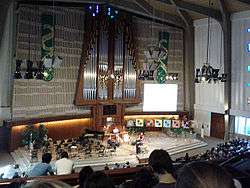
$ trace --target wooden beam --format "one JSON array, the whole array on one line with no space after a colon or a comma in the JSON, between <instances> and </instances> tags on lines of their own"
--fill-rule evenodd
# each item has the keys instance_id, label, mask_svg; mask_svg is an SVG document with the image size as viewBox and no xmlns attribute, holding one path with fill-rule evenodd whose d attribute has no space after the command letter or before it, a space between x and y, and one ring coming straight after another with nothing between
<instances>
[{"instance_id":1,"label":"wooden beam","mask_svg":"<svg viewBox=\"0 0 250 188\"><path fill-rule=\"evenodd\" d=\"M250 1L248 0L236 0L238 1L245 4L250 5Z\"/></svg>"},{"instance_id":2,"label":"wooden beam","mask_svg":"<svg viewBox=\"0 0 250 188\"><path fill-rule=\"evenodd\" d=\"M224 98L225 124L225 133L224 140L226 140L227 141L230 137L230 121L231 119L229 115L229 111L231 107L231 66L232 62L231 57L231 25L230 14L227 10L226 5L226 1L224 0L218 0L219 5L222 16L222 20L221 24L223 32L223 41L224 49L223 47L224 57L224 71L227 75L227 80L224 84Z\"/></svg>"},{"instance_id":3,"label":"wooden beam","mask_svg":"<svg viewBox=\"0 0 250 188\"><path fill-rule=\"evenodd\" d=\"M135 0L136 5L137 4L147 12L149 13L153 13L153 8L147 1L143 0Z\"/></svg>"},{"instance_id":4,"label":"wooden beam","mask_svg":"<svg viewBox=\"0 0 250 188\"><path fill-rule=\"evenodd\" d=\"M177 11L179 15L185 23L188 29L191 25L192 28L193 24L193 21L190 15L184 10L182 10L177 6L176 1L177 0L171 0L169 1L173 4L172 5L176 6L177 10Z\"/></svg>"},{"instance_id":5,"label":"wooden beam","mask_svg":"<svg viewBox=\"0 0 250 188\"><path fill-rule=\"evenodd\" d=\"M111 5L116 8L127 12L135 15L136 16L146 19L150 19L156 22L180 28L183 28L185 23L184 23L180 17L175 15L169 14L165 12L157 10L153 13L155 14L150 14L147 12L142 8L135 3L130 3L132 2L127 0L119 1L121 0L117 0L109 3ZM88 0L55 0L54 3L55 6L72 7L84 7L86 4L91 3L105 4L108 2L105 0L96 0L92 1ZM47 5L52 6L53 2L52 0L39 0L39 5ZM37 1L31 0L18 0L19 5L20 4L32 4L36 3L37 5Z\"/></svg>"},{"instance_id":6,"label":"wooden beam","mask_svg":"<svg viewBox=\"0 0 250 188\"><path fill-rule=\"evenodd\" d=\"M143 16L143 17L151 19L155 21L156 22L158 21L163 22L167 22L172 25L181 28L183 28L184 24L185 24L179 16L173 15L162 11L156 10L154 10L154 14L144 13L140 11L136 10L134 4L127 2L127 3L123 1L118 0L111 3L110 3L111 5L120 9L134 14L137 15Z\"/></svg>"},{"instance_id":7,"label":"wooden beam","mask_svg":"<svg viewBox=\"0 0 250 188\"><path fill-rule=\"evenodd\" d=\"M219 21L219 22L222 21L222 17L221 12L215 9L210 8L195 4L179 0L175 0L175 3L176 5L179 9L193 12L208 16L209 16ZM171 1L172 0L156 0L165 3L169 5L172 4Z\"/></svg>"}]
</instances>

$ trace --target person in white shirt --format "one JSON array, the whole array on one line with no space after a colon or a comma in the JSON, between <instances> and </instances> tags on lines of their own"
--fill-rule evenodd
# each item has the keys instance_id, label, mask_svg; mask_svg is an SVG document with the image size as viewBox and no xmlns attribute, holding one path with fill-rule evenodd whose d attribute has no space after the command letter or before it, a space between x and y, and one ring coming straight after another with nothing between
<instances>
[{"instance_id":1,"label":"person in white shirt","mask_svg":"<svg viewBox=\"0 0 250 188\"><path fill-rule=\"evenodd\" d=\"M56 174L58 175L62 175L71 174L73 170L74 161L73 163L73 161L69 159L68 153L65 151L64 150L61 154L61 159L60 159L55 162L55 166Z\"/></svg>"}]
</instances>

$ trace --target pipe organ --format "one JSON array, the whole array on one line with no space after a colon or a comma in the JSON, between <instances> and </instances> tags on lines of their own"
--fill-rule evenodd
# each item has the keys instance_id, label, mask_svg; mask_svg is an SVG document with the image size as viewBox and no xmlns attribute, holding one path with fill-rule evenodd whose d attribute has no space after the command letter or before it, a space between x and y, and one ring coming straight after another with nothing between
<instances>
[{"instance_id":1,"label":"pipe organ","mask_svg":"<svg viewBox=\"0 0 250 188\"><path fill-rule=\"evenodd\" d=\"M76 105L96 105L102 103L139 103L139 98L138 83L136 71L137 65L137 53L136 42L134 38L135 33L132 20L132 17L125 14L122 14L115 19L111 20L103 14L94 17L87 14L85 20L85 24L84 39L78 81L75 102Z\"/></svg>"}]
</instances>

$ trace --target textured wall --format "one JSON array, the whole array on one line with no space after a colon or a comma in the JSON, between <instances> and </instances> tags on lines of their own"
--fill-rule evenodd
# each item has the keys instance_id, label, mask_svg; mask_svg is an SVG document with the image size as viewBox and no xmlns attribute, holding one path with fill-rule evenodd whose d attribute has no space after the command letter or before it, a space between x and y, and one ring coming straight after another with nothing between
<instances>
[{"instance_id":1,"label":"textured wall","mask_svg":"<svg viewBox=\"0 0 250 188\"><path fill-rule=\"evenodd\" d=\"M250 86L247 85L250 83L250 72L248 72L248 66L250 66L250 52L247 52L247 46L250 41L250 33L246 31L250 26L250 11L244 11L246 12L235 13L232 17L232 78L231 76L232 81L231 108L230 113L231 115L240 116L250 117L250 105L247 101L250 96Z\"/></svg>"},{"instance_id":2,"label":"textured wall","mask_svg":"<svg viewBox=\"0 0 250 188\"><path fill-rule=\"evenodd\" d=\"M195 113L194 119L196 122L196 128L200 129L203 123L205 130L205 135L209 136L210 134L211 112L220 113L224 113L224 83L210 83L212 84L204 83L195 84L195 107L194 105ZM220 73L223 73L223 67L224 63L223 54L223 34L220 26L218 22L212 19L211 21L210 34L209 63L215 68L219 68L221 69ZM206 61L207 49L207 39L208 19L202 19L194 21L195 31L195 68L201 68Z\"/></svg>"},{"instance_id":3,"label":"textured wall","mask_svg":"<svg viewBox=\"0 0 250 188\"><path fill-rule=\"evenodd\" d=\"M77 107L73 105L76 84L78 73L83 36L84 12L76 9L56 8L55 14L56 16L56 54L63 58L63 64L60 68L56 69L55 79L50 82L32 79L33 80L27 80L23 79L14 81L13 106L13 118L26 118L42 116L53 116L63 114L69 114L90 113L89 109L86 107ZM152 23L146 20L135 18L134 20L137 24L137 34L139 53L139 62L141 63L145 61L145 57L143 52L148 44L157 44L159 31L166 31L170 33L169 58L169 72L175 72L179 73L179 81L170 81L167 83L178 83L178 110L183 110L184 106L183 69L183 35L182 30L158 24L153 24L153 31L151 35ZM40 8L38 12L34 6L32 10L27 7L20 7L19 20L17 39L17 58L22 59L28 59L28 48L29 32L32 27L31 42L31 60L35 60L40 58L40 51L39 47L40 43L40 24L35 23L40 21L38 16L30 16L44 13L51 14L51 10L47 7ZM142 110L142 106L141 104L132 109ZM142 92L143 90L143 81L142 83Z\"/></svg>"},{"instance_id":4,"label":"textured wall","mask_svg":"<svg viewBox=\"0 0 250 188\"><path fill-rule=\"evenodd\" d=\"M184 84L183 86L184 80L184 76L183 71L184 73L183 58L183 31L180 29L164 25L153 23L147 20L137 18L133 20L137 22L136 26L137 29L136 38L138 42L139 54L139 63L142 65L143 62L145 62L145 57L144 52L148 45L157 45L159 40L159 31L165 31L170 33L169 49L168 66L168 71L172 73L178 73L180 78L176 81L167 81L167 83L178 83L178 93L177 110L181 111L184 110ZM141 81L141 96L143 99L143 83L157 83L154 81ZM140 105L127 109L129 111L133 110L142 111L142 103Z\"/></svg>"},{"instance_id":5,"label":"textured wall","mask_svg":"<svg viewBox=\"0 0 250 188\"><path fill-rule=\"evenodd\" d=\"M203 83L195 84L195 109L207 110L207 111L220 113L224 113L224 84L220 82L218 83L213 83L209 84L207 83ZM215 68L220 68L220 73L224 73L223 70L224 59L223 58L223 36L221 28L218 22L211 20L210 35L209 63ZM207 23L207 19L203 19L195 21L195 68L201 68L206 61L207 47L207 30L208 28Z\"/></svg>"},{"instance_id":6,"label":"textured wall","mask_svg":"<svg viewBox=\"0 0 250 188\"><path fill-rule=\"evenodd\" d=\"M2 4L1 0L0 7L0 69L1 73L0 74L0 127L2 124L2 120L9 119L11 116L11 102L12 96L11 98L12 78L12 63L14 40L15 25L14 20L15 17L14 12L14 3L7 3L4 1L2 2L6 4Z\"/></svg>"},{"instance_id":7,"label":"textured wall","mask_svg":"<svg viewBox=\"0 0 250 188\"><path fill-rule=\"evenodd\" d=\"M55 78L49 82L34 79L30 80L21 79L14 81L13 98L13 118L26 118L42 116L53 116L63 114L70 114L89 113L86 107L77 107L73 105L76 84L78 73L83 36L84 12L76 9L62 8L56 8L55 11L56 20L55 33L56 37L55 41L56 47L55 53L63 58L63 63L60 68L57 68L55 72ZM36 15L47 14L52 14L51 8L45 7L40 7L39 11L37 11L37 7L27 8L29 7L20 7L19 16L17 38L17 59L28 59L29 39L28 33L31 31L31 60L34 61L40 59L40 43L41 31L40 18Z\"/></svg>"}]
</instances>

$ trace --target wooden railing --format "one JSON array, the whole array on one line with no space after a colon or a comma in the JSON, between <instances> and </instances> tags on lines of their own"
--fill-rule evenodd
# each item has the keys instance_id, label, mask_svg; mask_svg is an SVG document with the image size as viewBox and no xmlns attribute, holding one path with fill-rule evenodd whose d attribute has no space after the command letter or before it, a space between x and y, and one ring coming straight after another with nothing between
<instances>
[{"instance_id":1,"label":"wooden railing","mask_svg":"<svg viewBox=\"0 0 250 188\"><path fill-rule=\"evenodd\" d=\"M78 184L78 180L79 174L77 173L72 173L74 174L64 175L42 176L35 177L21 178L11 179L1 180L0 183L0 188L18 187L19 185L28 183L34 181L35 179L50 180L57 180L62 181L70 185L76 185ZM132 168L126 168L110 170L103 171L110 177L111 177L114 183L114 184L118 185L122 183L127 180L134 179L135 176L137 172L138 172L143 168L141 167L136 167Z\"/></svg>"}]
</instances>

